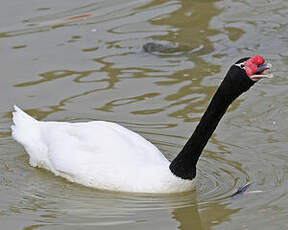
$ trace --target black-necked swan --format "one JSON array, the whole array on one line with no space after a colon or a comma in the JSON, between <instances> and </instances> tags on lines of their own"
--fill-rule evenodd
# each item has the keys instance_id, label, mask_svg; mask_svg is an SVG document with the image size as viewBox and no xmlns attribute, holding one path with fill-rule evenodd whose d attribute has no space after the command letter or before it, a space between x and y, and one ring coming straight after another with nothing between
<instances>
[{"instance_id":1,"label":"black-necked swan","mask_svg":"<svg viewBox=\"0 0 288 230\"><path fill-rule=\"evenodd\" d=\"M12 135L15 140L23 145L30 157L30 164L35 167L40 167L49 170L58 176L62 176L70 181L94 188L117 191L148 193L173 193L187 191L194 189L196 173L196 165L202 151L223 115L233 100L246 91L257 81L262 78L271 78L272 74L264 74L265 70L271 67L260 55L249 58L243 58L232 65L212 99L207 109L191 137L174 160L170 163L159 150L152 144L141 136L117 124L103 121L97 121L78 123L37 121L16 106L13 115Z\"/></svg>"}]
</instances>

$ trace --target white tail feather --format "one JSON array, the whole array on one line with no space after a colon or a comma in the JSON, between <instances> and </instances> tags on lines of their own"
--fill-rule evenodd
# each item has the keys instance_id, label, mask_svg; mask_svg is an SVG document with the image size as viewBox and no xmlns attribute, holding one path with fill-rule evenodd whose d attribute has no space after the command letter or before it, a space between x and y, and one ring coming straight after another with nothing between
<instances>
[{"instance_id":1,"label":"white tail feather","mask_svg":"<svg viewBox=\"0 0 288 230\"><path fill-rule=\"evenodd\" d=\"M20 120L33 121L33 122L36 121L37 121L37 120L30 116L26 113L20 109L20 108L15 105L14 104L14 108L15 112L13 112L13 121L16 126L18 122L19 123L18 121Z\"/></svg>"},{"instance_id":2,"label":"white tail feather","mask_svg":"<svg viewBox=\"0 0 288 230\"><path fill-rule=\"evenodd\" d=\"M12 132L12 136L15 140L23 145L30 157L30 165L35 166L39 165L39 160L40 162L43 158L42 154L46 154L47 150L45 144L41 141L40 122L33 118L16 106L14 105L13 119L13 123L14 123L11 127Z\"/></svg>"},{"instance_id":3,"label":"white tail feather","mask_svg":"<svg viewBox=\"0 0 288 230\"><path fill-rule=\"evenodd\" d=\"M19 108L15 105L14 104L14 108L15 112L13 112L13 121L14 125L11 126L12 131L12 135L15 140L21 143L23 142L20 140L24 139L22 138L28 135L26 134L31 132L31 126L33 126L33 124L37 123L37 120L33 118L24 112Z\"/></svg>"}]
</instances>

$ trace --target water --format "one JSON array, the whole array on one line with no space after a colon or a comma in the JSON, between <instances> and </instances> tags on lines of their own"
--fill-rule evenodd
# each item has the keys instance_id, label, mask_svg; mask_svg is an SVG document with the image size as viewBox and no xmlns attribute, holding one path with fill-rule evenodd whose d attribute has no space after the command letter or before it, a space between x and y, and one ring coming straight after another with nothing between
<instances>
[{"instance_id":1,"label":"water","mask_svg":"<svg viewBox=\"0 0 288 230\"><path fill-rule=\"evenodd\" d=\"M288 197L287 117L288 113L287 93L288 35L287 21L288 1L269 1L156 1L128 0L106 1L27 1L3 2L0 9L0 64L1 70L0 149L0 220L3 229L152 229L288 229L287 213ZM256 54L264 55L273 65L274 79L261 81L232 105L209 142L198 165L198 182L195 192L172 195L127 194L101 191L70 183L44 170L32 168L22 147L13 141L10 136L11 115L12 105L16 104L37 118L43 120L76 121L103 120L117 122L139 133L159 147L168 159L173 159L191 134L228 67L239 58ZM179 48L170 52L146 53L142 51L142 45L148 42L158 42L162 44L170 44ZM249 191L263 191L259 193L249 193L237 199L229 199L230 195L241 185L253 181Z\"/></svg>"}]
</instances>

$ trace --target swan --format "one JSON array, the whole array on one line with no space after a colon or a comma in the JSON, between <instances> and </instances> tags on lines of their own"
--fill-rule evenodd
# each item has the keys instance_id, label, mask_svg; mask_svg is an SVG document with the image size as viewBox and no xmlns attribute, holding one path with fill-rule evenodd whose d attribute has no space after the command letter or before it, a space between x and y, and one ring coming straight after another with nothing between
<instances>
[{"instance_id":1,"label":"swan","mask_svg":"<svg viewBox=\"0 0 288 230\"><path fill-rule=\"evenodd\" d=\"M99 189L126 192L149 193L174 193L194 190L196 175L196 165L202 151L228 107L236 98L248 89L261 78L270 78L273 74L264 74L265 69L271 69L271 64L265 62L264 58L260 56L254 56L240 59L232 65L212 99L207 109L192 135L180 152L172 162L166 159L162 153L155 146L138 134L115 123L103 121L96 121L76 123L62 122L39 121L31 117L16 106L14 106L12 132L12 137L24 147L29 156L29 162L32 166L47 169L57 176L61 176L72 182Z\"/></svg>"}]
</instances>

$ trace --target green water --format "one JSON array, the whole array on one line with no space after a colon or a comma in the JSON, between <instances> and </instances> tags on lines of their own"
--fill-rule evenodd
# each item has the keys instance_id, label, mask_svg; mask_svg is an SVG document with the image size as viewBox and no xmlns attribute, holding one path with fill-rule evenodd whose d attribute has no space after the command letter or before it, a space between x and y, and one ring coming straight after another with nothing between
<instances>
[{"instance_id":1,"label":"green water","mask_svg":"<svg viewBox=\"0 0 288 230\"><path fill-rule=\"evenodd\" d=\"M287 154L288 126L287 66L288 62L288 28L287 23L288 1L229 1L188 1L96 0L44 1L29 0L2 2L0 10L0 64L1 74L0 93L0 215L1 229L117 229L121 230L172 229L188 230L193 229L256 229L288 229L288 158ZM173 159L192 133L215 90L231 64L240 58L252 55L263 55L273 66L274 79L261 81L232 105L209 142L198 164L198 182L195 192L162 196L105 192L70 183L44 170L30 167L25 150L10 138L11 112L14 103L39 120L76 121L103 120L116 122L142 135L156 145L168 159ZM179 47L168 52L146 53L141 49L146 42L156 42ZM240 186L250 181L254 184L248 189L259 193L249 193L238 199L227 198Z\"/></svg>"}]
</instances>

